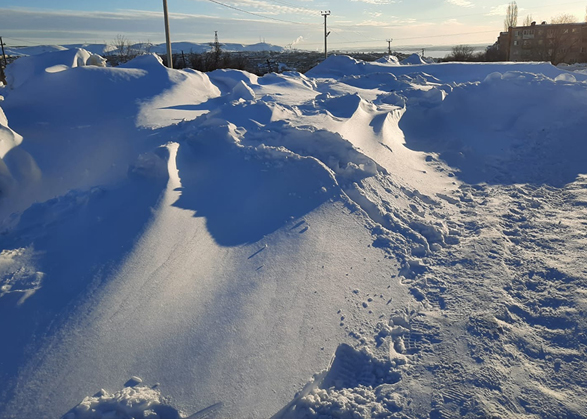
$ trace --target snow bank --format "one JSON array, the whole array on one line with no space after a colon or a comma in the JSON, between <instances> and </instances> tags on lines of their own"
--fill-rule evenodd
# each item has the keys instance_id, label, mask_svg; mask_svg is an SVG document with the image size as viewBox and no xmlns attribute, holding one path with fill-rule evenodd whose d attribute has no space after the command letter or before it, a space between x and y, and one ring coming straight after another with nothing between
<instances>
[{"instance_id":1,"label":"snow bank","mask_svg":"<svg viewBox=\"0 0 587 419\"><path fill-rule=\"evenodd\" d=\"M550 78L555 78L560 75L570 73L561 68L557 68L549 63L532 62L528 63L437 63L427 64L420 59L420 63L398 66L392 66L375 62L368 63L345 56L331 56L305 74L310 77L321 78L332 78L339 79L344 76L362 76L375 73L390 73L396 76L414 74L420 72L435 77L445 83L481 82L489 75L495 72L505 73L518 71L543 75ZM587 76L577 73L572 73L580 80L587 80Z\"/></svg>"},{"instance_id":2,"label":"snow bank","mask_svg":"<svg viewBox=\"0 0 587 419\"><path fill-rule=\"evenodd\" d=\"M22 142L23 138L18 134L8 127L8 121L4 112L0 106L0 159L3 159L10 150L18 146Z\"/></svg>"},{"instance_id":3,"label":"snow bank","mask_svg":"<svg viewBox=\"0 0 587 419\"><path fill-rule=\"evenodd\" d=\"M427 62L423 60L422 56L419 54L415 53L404 59L400 62L400 64L405 65L420 65L427 64Z\"/></svg>"},{"instance_id":4,"label":"snow bank","mask_svg":"<svg viewBox=\"0 0 587 419\"><path fill-rule=\"evenodd\" d=\"M7 215L6 210L8 204L20 200L13 193L26 194L29 190L29 186L39 181L41 177L41 173L33 157L27 152L19 147L23 141L23 137L11 129L8 125L8 120L2 108L0 106L0 218Z\"/></svg>"},{"instance_id":5,"label":"snow bank","mask_svg":"<svg viewBox=\"0 0 587 419\"><path fill-rule=\"evenodd\" d=\"M443 96L438 91L440 100L419 100L411 103L399 125L405 133L407 144L417 143L418 148L437 152L453 166L461 170L461 175L470 182L490 181L490 176L500 176L501 181L532 182L555 182L558 186L573 181L577 174L587 170L587 165L577 156L587 152L587 144L576 141L581 135L581 122L576 110L587 106L587 83L577 82L574 76L568 73L562 73L553 79L540 74L511 71L490 74L480 84L465 84L456 86ZM452 118L455 114L459 115L458 119ZM552 161L561 162L555 165Z\"/></svg>"},{"instance_id":6,"label":"snow bank","mask_svg":"<svg viewBox=\"0 0 587 419\"><path fill-rule=\"evenodd\" d=\"M390 64L395 65L399 64L399 59L395 56L391 55L387 55L375 61L378 63L385 64Z\"/></svg>"},{"instance_id":7,"label":"snow bank","mask_svg":"<svg viewBox=\"0 0 587 419\"><path fill-rule=\"evenodd\" d=\"M72 68L80 66L85 66L92 54L85 50L81 49L74 49L72 50L63 50L56 52L47 52L32 56L22 57L7 67L6 74L7 84L10 89L15 89L27 82L27 80L41 75L46 71L53 71L50 69L56 69L60 66L66 66L60 68Z\"/></svg>"}]
</instances>

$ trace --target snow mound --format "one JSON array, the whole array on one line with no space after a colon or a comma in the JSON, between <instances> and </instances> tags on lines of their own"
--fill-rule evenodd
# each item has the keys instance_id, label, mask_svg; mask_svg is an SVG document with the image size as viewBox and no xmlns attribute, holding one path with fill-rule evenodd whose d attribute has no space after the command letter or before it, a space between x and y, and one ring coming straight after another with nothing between
<instances>
[{"instance_id":1,"label":"snow mound","mask_svg":"<svg viewBox=\"0 0 587 419\"><path fill-rule=\"evenodd\" d=\"M71 50L61 50L57 52L48 52L20 58L6 68L6 76L8 87L12 89L18 88L29 80L43 74L48 69L55 68L55 66L66 66L66 68L72 68L81 66L85 66L92 54L85 50L81 49L75 49Z\"/></svg>"},{"instance_id":2,"label":"snow mound","mask_svg":"<svg viewBox=\"0 0 587 419\"><path fill-rule=\"evenodd\" d=\"M307 76L315 78L318 77L337 77L354 74L361 74L361 70L365 68L367 64L364 61L358 60L348 56L338 55L331 55L317 66L306 72Z\"/></svg>"},{"instance_id":3,"label":"snow mound","mask_svg":"<svg viewBox=\"0 0 587 419\"><path fill-rule=\"evenodd\" d=\"M4 112L0 106L0 159L3 159L10 150L18 146L22 142L23 138L18 134L11 129L8 125L8 121Z\"/></svg>"},{"instance_id":4,"label":"snow mound","mask_svg":"<svg viewBox=\"0 0 587 419\"><path fill-rule=\"evenodd\" d=\"M41 173L33 157L27 152L18 146L22 145L23 137L11 129L8 125L8 120L2 108L0 106L0 214L2 214L2 209L11 201L17 201L13 195L14 192L27 193L27 187L36 182L41 178Z\"/></svg>"},{"instance_id":5,"label":"snow mound","mask_svg":"<svg viewBox=\"0 0 587 419\"><path fill-rule=\"evenodd\" d=\"M71 49L83 49L93 54L102 56L111 53L116 50L116 46L107 44L89 43L84 43L82 44L69 44L63 45L64 48ZM33 53L29 55L34 55Z\"/></svg>"},{"instance_id":6,"label":"snow mound","mask_svg":"<svg viewBox=\"0 0 587 419\"><path fill-rule=\"evenodd\" d=\"M62 419L126 419L131 418L154 419L180 419L181 417L178 411L168 405L158 389L151 388L144 386L125 387L125 388L112 394L103 389L93 396L88 396L74 408L62 417Z\"/></svg>"},{"instance_id":7,"label":"snow mound","mask_svg":"<svg viewBox=\"0 0 587 419\"><path fill-rule=\"evenodd\" d=\"M398 390L396 385L401 379L401 372L388 360L379 360L366 351L357 351L348 345L344 344L338 347L330 367L325 371L315 376L298 395L291 404L275 415L272 419L301 419L330 417L377 418L383 418L406 417L402 414L395 416L408 406L408 400Z\"/></svg>"},{"instance_id":8,"label":"snow mound","mask_svg":"<svg viewBox=\"0 0 587 419\"><path fill-rule=\"evenodd\" d=\"M584 173L587 167L580 155L587 152L587 144L576 141L580 135L577 129L581 124L580 118L574 110L587 106L587 84L576 80L571 74L562 74L553 79L540 74L510 71L503 73L492 73L480 84L463 84L447 90L429 90L417 101L408 99L410 104L399 125L406 135L407 145L438 153L452 166L459 169L463 178L472 183L496 181L493 177L499 178L501 182L549 182L560 186L573 180L578 173ZM456 114L461 115L458 120L450 116ZM546 155L551 161L546 165Z\"/></svg>"},{"instance_id":9,"label":"snow mound","mask_svg":"<svg viewBox=\"0 0 587 419\"><path fill-rule=\"evenodd\" d=\"M507 63L433 63L427 64L423 62L418 54L413 54L419 57L417 64L426 64L426 67L418 67L418 71L424 69L427 77L433 77L444 83L454 83L477 82L483 81L490 74L496 72L502 73L518 71L543 75L550 78L554 78L562 74L570 73L549 63L538 62L524 63L517 62ZM416 65L406 65L394 66L377 63L369 63L346 56L331 56L305 74L313 78L333 78L340 81L343 77L363 77L367 75L378 73L385 73L392 74L397 77L415 74ZM587 80L587 76L580 73L573 73L577 80Z\"/></svg>"},{"instance_id":10,"label":"snow mound","mask_svg":"<svg viewBox=\"0 0 587 419\"><path fill-rule=\"evenodd\" d=\"M414 53L400 62L400 64L405 65L418 65L427 64L427 62L423 59L421 55Z\"/></svg>"},{"instance_id":11,"label":"snow mound","mask_svg":"<svg viewBox=\"0 0 587 419\"><path fill-rule=\"evenodd\" d=\"M378 63L383 64L387 64L396 65L400 63L398 58L397 57L392 55L387 55L375 61Z\"/></svg>"}]
</instances>

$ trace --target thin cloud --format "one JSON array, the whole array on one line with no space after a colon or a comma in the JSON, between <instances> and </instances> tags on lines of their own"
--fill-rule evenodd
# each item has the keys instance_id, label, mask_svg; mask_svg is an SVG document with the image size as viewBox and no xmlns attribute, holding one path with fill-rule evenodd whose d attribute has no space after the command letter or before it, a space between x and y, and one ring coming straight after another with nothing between
<instances>
[{"instance_id":1,"label":"thin cloud","mask_svg":"<svg viewBox=\"0 0 587 419\"><path fill-rule=\"evenodd\" d=\"M490 10L486 15L489 16L505 16L507 12L508 4L504 4L493 7Z\"/></svg>"},{"instance_id":2,"label":"thin cloud","mask_svg":"<svg viewBox=\"0 0 587 419\"><path fill-rule=\"evenodd\" d=\"M361 2L369 4L378 5L393 4L397 2L394 0L352 0L350 1L357 2Z\"/></svg>"},{"instance_id":3,"label":"thin cloud","mask_svg":"<svg viewBox=\"0 0 587 419\"><path fill-rule=\"evenodd\" d=\"M447 3L457 6L462 7L469 8L474 6L475 5L471 2L467 0L446 0Z\"/></svg>"},{"instance_id":4,"label":"thin cloud","mask_svg":"<svg viewBox=\"0 0 587 419\"><path fill-rule=\"evenodd\" d=\"M442 25L450 25L456 26L460 26L464 25L457 20L458 19L453 18L452 19L444 20L446 21L442 22Z\"/></svg>"},{"instance_id":5,"label":"thin cloud","mask_svg":"<svg viewBox=\"0 0 587 419\"><path fill-rule=\"evenodd\" d=\"M266 15L318 15L318 10L302 7L293 7L285 5L280 5L262 0L224 0L221 2L230 6L249 11L253 9L255 13ZM208 0L192 0L199 2L204 2Z\"/></svg>"}]
</instances>

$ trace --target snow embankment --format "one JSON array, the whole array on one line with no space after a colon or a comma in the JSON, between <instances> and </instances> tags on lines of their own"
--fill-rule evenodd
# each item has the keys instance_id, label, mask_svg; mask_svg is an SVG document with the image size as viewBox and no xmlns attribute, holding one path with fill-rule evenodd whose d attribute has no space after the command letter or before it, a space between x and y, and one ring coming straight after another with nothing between
<instances>
[{"instance_id":1,"label":"snow embankment","mask_svg":"<svg viewBox=\"0 0 587 419\"><path fill-rule=\"evenodd\" d=\"M427 62L423 59L421 55L417 54L413 54L408 57L404 59L400 62L400 64L405 65L418 65L427 64Z\"/></svg>"},{"instance_id":2,"label":"snow embankment","mask_svg":"<svg viewBox=\"0 0 587 419\"><path fill-rule=\"evenodd\" d=\"M84 49L73 49L71 50L64 50L56 52L46 52L34 57L23 57L17 60L6 69L6 77L8 86L11 90L17 88L23 84L29 79L37 77L45 72L54 73L62 71L67 69L86 65L93 55Z\"/></svg>"}]
</instances>

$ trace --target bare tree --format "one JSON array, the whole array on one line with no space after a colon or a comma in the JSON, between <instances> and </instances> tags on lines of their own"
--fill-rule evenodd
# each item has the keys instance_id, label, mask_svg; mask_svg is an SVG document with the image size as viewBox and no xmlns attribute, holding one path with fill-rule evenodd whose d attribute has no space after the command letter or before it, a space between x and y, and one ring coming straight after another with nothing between
<instances>
[{"instance_id":1,"label":"bare tree","mask_svg":"<svg viewBox=\"0 0 587 419\"><path fill-rule=\"evenodd\" d=\"M112 42L111 45L115 48L116 56L116 64L127 62L133 58L138 54L133 49L131 41L124 35L118 34Z\"/></svg>"},{"instance_id":2,"label":"bare tree","mask_svg":"<svg viewBox=\"0 0 587 419\"><path fill-rule=\"evenodd\" d=\"M530 58L534 60L549 61L555 65L563 62L567 62L577 51L580 46L581 40L581 35L579 29L573 25L574 17L569 15L562 15L552 19L553 24L546 26L543 37L527 42L535 42Z\"/></svg>"},{"instance_id":3,"label":"bare tree","mask_svg":"<svg viewBox=\"0 0 587 419\"><path fill-rule=\"evenodd\" d=\"M466 45L457 45L452 48L451 54L446 57L445 56L445 60L450 61L472 61L474 56L474 48L470 46Z\"/></svg>"},{"instance_id":4,"label":"bare tree","mask_svg":"<svg viewBox=\"0 0 587 419\"><path fill-rule=\"evenodd\" d=\"M523 26L531 26L533 19L532 15L527 15L525 19L524 20Z\"/></svg>"},{"instance_id":5,"label":"bare tree","mask_svg":"<svg viewBox=\"0 0 587 419\"><path fill-rule=\"evenodd\" d=\"M513 1L508 5L506 12L506 17L504 21L504 25L505 31L508 31L510 27L514 27L517 26L518 10L517 2Z\"/></svg>"},{"instance_id":6,"label":"bare tree","mask_svg":"<svg viewBox=\"0 0 587 419\"><path fill-rule=\"evenodd\" d=\"M561 14L551 18L551 24L559 24L572 23L576 23L577 21L576 17L572 15L568 14Z\"/></svg>"}]
</instances>

